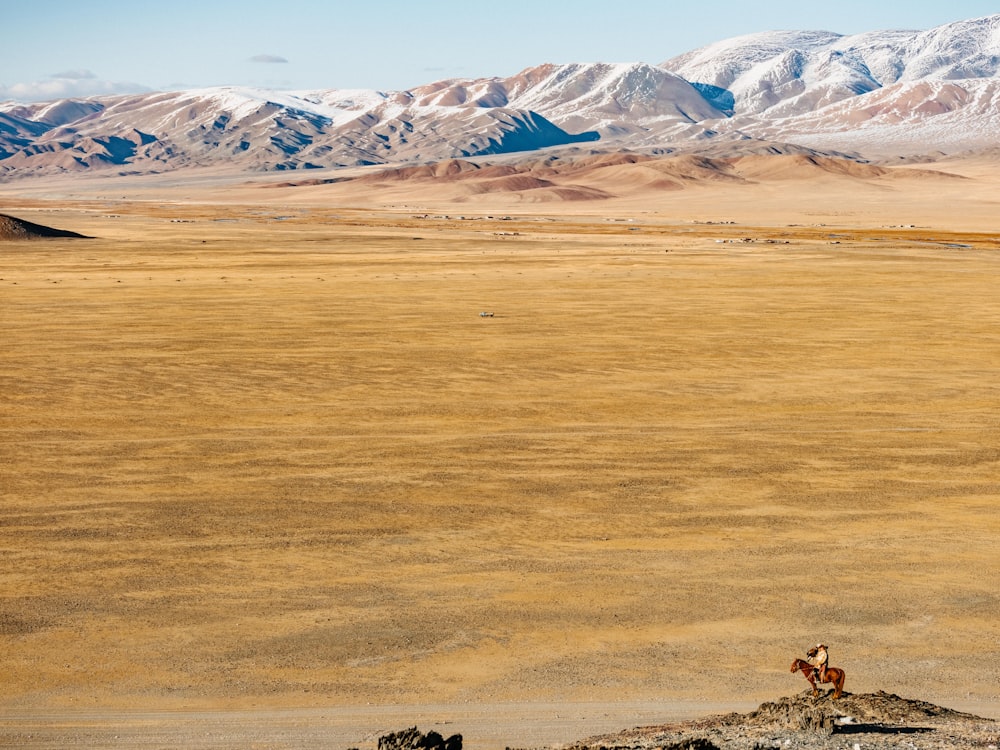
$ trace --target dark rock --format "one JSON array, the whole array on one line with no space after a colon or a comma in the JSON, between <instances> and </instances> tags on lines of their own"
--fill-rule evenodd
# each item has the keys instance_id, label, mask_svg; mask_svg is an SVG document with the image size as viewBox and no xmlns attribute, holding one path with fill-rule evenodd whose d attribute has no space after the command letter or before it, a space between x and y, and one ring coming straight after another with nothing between
<instances>
[{"instance_id":1,"label":"dark rock","mask_svg":"<svg viewBox=\"0 0 1000 750\"><path fill-rule=\"evenodd\" d=\"M53 228L31 222L6 215L0 213L0 240L15 240L45 238L89 238L84 235L75 232Z\"/></svg>"},{"instance_id":2,"label":"dark rock","mask_svg":"<svg viewBox=\"0 0 1000 750\"><path fill-rule=\"evenodd\" d=\"M836 725L836 721L837 717L831 713L822 709L815 709L802 711L797 714L796 718L799 729L816 732L823 734L832 734Z\"/></svg>"},{"instance_id":3,"label":"dark rock","mask_svg":"<svg viewBox=\"0 0 1000 750\"><path fill-rule=\"evenodd\" d=\"M700 738L693 738L666 746L662 750L720 750L717 745L706 739Z\"/></svg>"},{"instance_id":4,"label":"dark rock","mask_svg":"<svg viewBox=\"0 0 1000 750\"><path fill-rule=\"evenodd\" d=\"M433 730L425 734L421 733L416 726L407 729L381 736L378 741L378 750L462 750L462 734L455 734L446 739L441 735Z\"/></svg>"}]
</instances>

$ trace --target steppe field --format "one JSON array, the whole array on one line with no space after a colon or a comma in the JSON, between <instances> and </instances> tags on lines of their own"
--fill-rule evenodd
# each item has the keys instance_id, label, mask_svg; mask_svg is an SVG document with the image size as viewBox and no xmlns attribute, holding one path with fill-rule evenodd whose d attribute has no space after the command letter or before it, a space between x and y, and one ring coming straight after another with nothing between
<instances>
[{"instance_id":1,"label":"steppe field","mask_svg":"<svg viewBox=\"0 0 1000 750\"><path fill-rule=\"evenodd\" d=\"M596 731L772 700L808 686L788 665L821 640L853 692L883 691L1000 717L1000 187L990 168L970 163L963 184L918 180L881 184L777 178L756 188L701 187L616 201L527 202L493 195L454 204L425 189L380 194L337 184L293 187L264 182L89 181L0 185L0 212L94 237L0 242L0 645L0 747L372 747L378 731L411 726L463 733L470 749L566 742Z\"/></svg>"}]
</instances>

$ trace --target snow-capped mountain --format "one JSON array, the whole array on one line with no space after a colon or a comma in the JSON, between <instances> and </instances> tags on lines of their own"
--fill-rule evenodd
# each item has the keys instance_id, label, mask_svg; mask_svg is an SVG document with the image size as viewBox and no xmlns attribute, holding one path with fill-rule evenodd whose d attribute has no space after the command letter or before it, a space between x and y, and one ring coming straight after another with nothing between
<instances>
[{"instance_id":1,"label":"snow-capped mountain","mask_svg":"<svg viewBox=\"0 0 1000 750\"><path fill-rule=\"evenodd\" d=\"M0 116L0 170L26 172L39 168L49 171L112 165L148 170L226 161L250 169L287 169L378 164L514 152L605 139L628 134L672 131L683 138L698 121L724 116L683 79L651 64L591 64L540 65L508 78L439 81L404 92L353 90L281 92L231 87L2 107Z\"/></svg>"},{"instance_id":2,"label":"snow-capped mountain","mask_svg":"<svg viewBox=\"0 0 1000 750\"><path fill-rule=\"evenodd\" d=\"M685 80L663 69L642 63L620 64L591 64L543 65L529 69L502 82L516 106L540 112L560 126L573 131L593 130L605 137L679 126L682 130L687 125L724 115Z\"/></svg>"},{"instance_id":3,"label":"snow-capped mountain","mask_svg":"<svg viewBox=\"0 0 1000 750\"><path fill-rule=\"evenodd\" d=\"M836 101L856 97L899 82L996 78L1000 69L1000 14L990 17L953 23L924 32L908 31L871 32L850 36L824 32L794 31L757 33L722 41L668 60L661 65L690 81L702 91L720 91L729 110L740 115L765 114L772 118L810 113Z\"/></svg>"},{"instance_id":4,"label":"snow-capped mountain","mask_svg":"<svg viewBox=\"0 0 1000 750\"><path fill-rule=\"evenodd\" d=\"M534 112L499 106L467 106L418 103L413 92L385 93L370 91L281 92L231 87L200 90L97 98L76 104L81 116L67 120L66 103L7 107L0 119L0 170L29 170L41 164L49 171L112 165L129 166L145 171L228 162L252 171L384 163L453 155L469 156L523 150L597 139L597 134L570 135Z\"/></svg>"},{"instance_id":5,"label":"snow-capped mountain","mask_svg":"<svg viewBox=\"0 0 1000 750\"><path fill-rule=\"evenodd\" d=\"M121 173L164 171L191 166L220 166L250 171L422 162L585 143L598 150L651 149L687 144L760 139L866 154L947 152L995 146L1000 138L1000 14L920 31L881 31L848 36L819 31L779 31L754 34L717 42L654 66L644 63L543 64L505 78L438 81L406 91L331 90L283 92L231 87L24 104L0 103L0 180L35 174L112 169Z\"/></svg>"}]
</instances>

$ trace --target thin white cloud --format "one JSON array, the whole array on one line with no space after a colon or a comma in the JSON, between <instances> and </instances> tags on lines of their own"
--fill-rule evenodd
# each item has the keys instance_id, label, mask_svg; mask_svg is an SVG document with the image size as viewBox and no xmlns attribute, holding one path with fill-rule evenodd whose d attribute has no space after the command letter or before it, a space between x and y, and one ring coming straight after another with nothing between
<instances>
[{"instance_id":1,"label":"thin white cloud","mask_svg":"<svg viewBox=\"0 0 1000 750\"><path fill-rule=\"evenodd\" d=\"M250 61L256 63L277 64L288 63L289 61L285 58L280 56L268 54L259 54L250 58Z\"/></svg>"},{"instance_id":2,"label":"thin white cloud","mask_svg":"<svg viewBox=\"0 0 1000 750\"><path fill-rule=\"evenodd\" d=\"M0 84L0 100L13 100L19 102L30 102L69 98L83 98L93 96L150 92L151 88L132 82L104 81L92 75L88 77L55 76L48 80L18 83L7 85ZM88 71L74 71L79 73Z\"/></svg>"},{"instance_id":3,"label":"thin white cloud","mask_svg":"<svg viewBox=\"0 0 1000 750\"><path fill-rule=\"evenodd\" d=\"M89 70L85 69L75 69L53 74L49 77L56 79L83 80L97 79L96 74Z\"/></svg>"}]
</instances>

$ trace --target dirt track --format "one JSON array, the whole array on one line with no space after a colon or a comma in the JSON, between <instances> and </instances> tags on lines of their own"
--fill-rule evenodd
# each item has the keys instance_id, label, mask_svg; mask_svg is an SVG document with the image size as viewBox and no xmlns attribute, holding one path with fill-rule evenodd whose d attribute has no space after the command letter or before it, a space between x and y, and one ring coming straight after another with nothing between
<instances>
[{"instance_id":1,"label":"dirt track","mask_svg":"<svg viewBox=\"0 0 1000 750\"><path fill-rule=\"evenodd\" d=\"M646 724L687 719L710 713L745 708L739 704L675 705L627 701L623 703L559 703L343 707L226 711L111 711L7 712L0 721L0 747L64 748L69 745L82 748L117 746L123 747L290 748L294 747L373 748L381 735L415 725L425 732L433 729L443 735L462 733L466 747L484 750L501 750L506 747L535 747L572 742L586 736Z\"/></svg>"}]
</instances>

